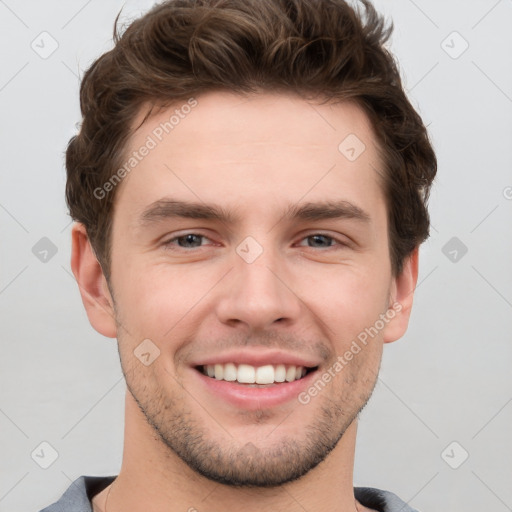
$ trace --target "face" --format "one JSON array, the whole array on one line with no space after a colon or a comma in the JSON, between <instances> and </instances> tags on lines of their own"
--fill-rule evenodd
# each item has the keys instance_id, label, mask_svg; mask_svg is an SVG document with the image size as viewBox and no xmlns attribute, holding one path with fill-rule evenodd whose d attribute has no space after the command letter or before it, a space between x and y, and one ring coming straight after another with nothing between
<instances>
[{"instance_id":1,"label":"face","mask_svg":"<svg viewBox=\"0 0 512 512\"><path fill-rule=\"evenodd\" d=\"M384 343L398 320L389 314L398 284L392 276L387 231L386 207L378 170L382 168L369 122L359 108L350 104L320 105L290 95L264 94L241 97L223 91L198 96L195 107L180 110L180 105L154 115L133 134L127 153L152 146L119 185L113 219L110 286L116 321L121 363L129 391L148 421L168 449L194 470L215 481L242 486L276 486L302 476L325 459L373 393ZM169 133L161 130L177 107L181 112L178 123L175 118Z\"/></svg>"}]
</instances>

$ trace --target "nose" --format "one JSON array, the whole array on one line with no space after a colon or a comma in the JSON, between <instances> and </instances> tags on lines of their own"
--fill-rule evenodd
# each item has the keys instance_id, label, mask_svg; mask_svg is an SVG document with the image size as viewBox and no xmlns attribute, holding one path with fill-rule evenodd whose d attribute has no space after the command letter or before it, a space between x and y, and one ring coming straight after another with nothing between
<instances>
[{"instance_id":1,"label":"nose","mask_svg":"<svg viewBox=\"0 0 512 512\"><path fill-rule=\"evenodd\" d=\"M265 251L255 262L248 263L235 254L233 267L217 298L217 316L222 323L232 326L244 325L251 331L265 330L278 324L292 326L300 317L301 301L294 291L292 279L289 272L285 271L283 264L279 264L279 256L273 254L269 251Z\"/></svg>"}]
</instances>

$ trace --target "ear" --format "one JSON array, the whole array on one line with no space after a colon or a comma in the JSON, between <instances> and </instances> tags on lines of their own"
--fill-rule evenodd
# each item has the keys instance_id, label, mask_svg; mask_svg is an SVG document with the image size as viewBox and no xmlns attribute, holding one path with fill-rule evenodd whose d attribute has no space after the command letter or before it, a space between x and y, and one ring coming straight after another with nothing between
<instances>
[{"instance_id":1,"label":"ear","mask_svg":"<svg viewBox=\"0 0 512 512\"><path fill-rule=\"evenodd\" d=\"M72 246L71 267L79 288L82 299L89 320L94 329L104 336L115 338L117 334L113 302L101 267L90 243L85 226L79 223L75 223L72 229Z\"/></svg>"},{"instance_id":2,"label":"ear","mask_svg":"<svg viewBox=\"0 0 512 512\"><path fill-rule=\"evenodd\" d=\"M387 315L390 320L386 325L383 332L383 339L384 343L396 341L404 335L407 329L412 308L414 292L416 286L418 275L418 269L419 247L415 247L417 248L405 259L401 273L397 276L393 278L390 290L390 301Z\"/></svg>"}]
</instances>

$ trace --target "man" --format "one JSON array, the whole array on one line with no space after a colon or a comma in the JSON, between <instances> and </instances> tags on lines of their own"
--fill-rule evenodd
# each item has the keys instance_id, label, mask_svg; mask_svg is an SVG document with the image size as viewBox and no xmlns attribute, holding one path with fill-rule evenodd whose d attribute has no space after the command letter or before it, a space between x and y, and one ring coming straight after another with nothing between
<instances>
[{"instance_id":1,"label":"man","mask_svg":"<svg viewBox=\"0 0 512 512\"><path fill-rule=\"evenodd\" d=\"M120 474L116 477L80 477L47 512L224 511L243 506L245 511L409 511L413 510L392 492L352 486L357 417L369 399L376 382L384 343L399 339L407 329L418 271L418 247L428 236L427 200L437 163L423 123L406 98L393 59L383 47L390 33L368 1L354 9L342 0L173 0L160 4L115 38L115 48L98 59L85 74L81 88L82 127L67 147L67 200L74 220L72 266L90 322L99 333L117 339L122 369L127 383L124 453Z\"/></svg>"}]
</instances>

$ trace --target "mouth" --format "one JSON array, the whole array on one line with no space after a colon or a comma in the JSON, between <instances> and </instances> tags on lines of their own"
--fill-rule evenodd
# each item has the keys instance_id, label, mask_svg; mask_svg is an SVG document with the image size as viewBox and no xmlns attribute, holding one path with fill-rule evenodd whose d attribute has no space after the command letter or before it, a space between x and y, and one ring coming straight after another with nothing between
<instances>
[{"instance_id":1,"label":"mouth","mask_svg":"<svg viewBox=\"0 0 512 512\"><path fill-rule=\"evenodd\" d=\"M261 366L254 366L247 364L238 364L230 361L229 363L219 364L197 365L195 369L212 380L230 382L247 387L263 388L277 386L304 379L308 375L318 369L318 366L311 367L280 364L268 364Z\"/></svg>"}]
</instances>

